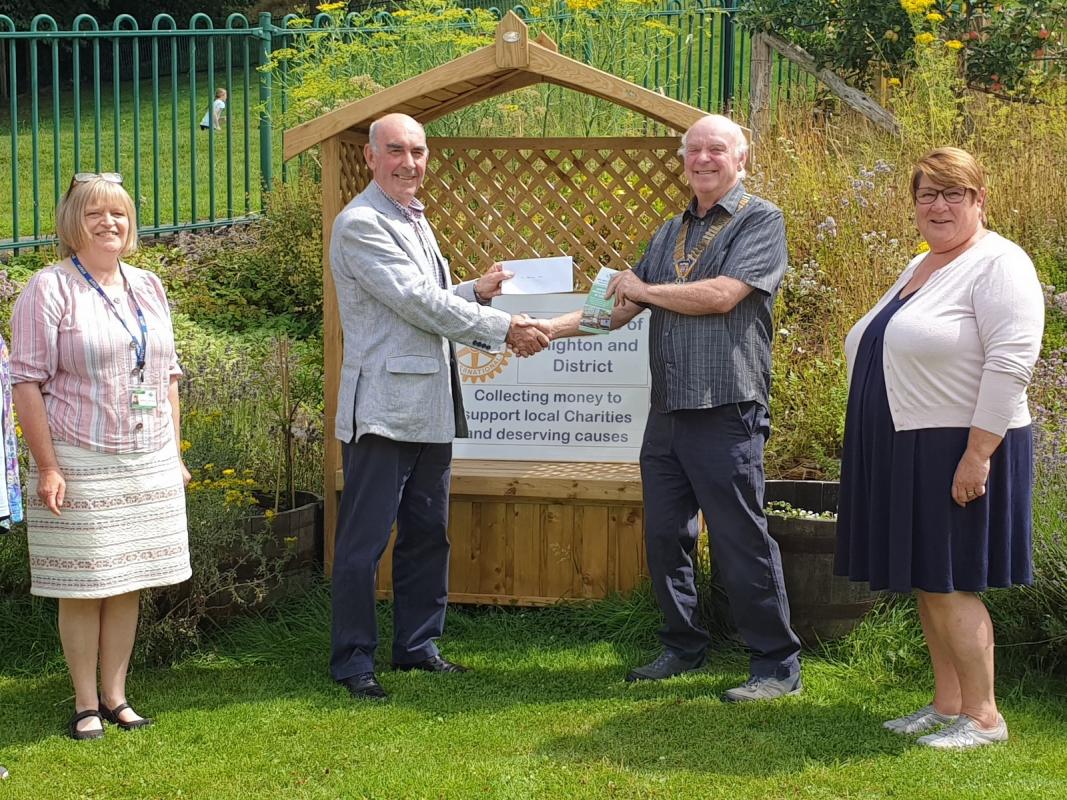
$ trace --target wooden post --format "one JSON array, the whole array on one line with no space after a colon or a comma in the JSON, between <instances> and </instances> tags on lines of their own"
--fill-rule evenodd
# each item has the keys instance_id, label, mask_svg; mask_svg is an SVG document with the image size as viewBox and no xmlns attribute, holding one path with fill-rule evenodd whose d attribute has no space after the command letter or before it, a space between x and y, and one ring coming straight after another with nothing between
<instances>
[{"instance_id":1,"label":"wooden post","mask_svg":"<svg viewBox=\"0 0 1067 800\"><path fill-rule=\"evenodd\" d=\"M337 412L337 400L343 356L343 340L337 299L330 264L330 243L333 223L343 206L341 192L341 150L340 137L336 135L324 140L320 145L323 237L323 307L324 327L323 336L324 358L324 467L323 482L324 504L324 567L327 575L331 574L333 561L338 499L336 488L336 471L341 465L341 446L335 435L335 420Z\"/></svg>"},{"instance_id":2,"label":"wooden post","mask_svg":"<svg viewBox=\"0 0 1067 800\"><path fill-rule=\"evenodd\" d=\"M900 135L900 124L894 115L882 107L870 96L851 86L828 68L819 68L813 57L802 48L773 33L762 34L778 53L821 81L850 107L882 129L894 135Z\"/></svg>"},{"instance_id":3,"label":"wooden post","mask_svg":"<svg viewBox=\"0 0 1067 800\"><path fill-rule=\"evenodd\" d=\"M773 51L767 38L760 32L752 37L751 46L749 100L749 122L752 132L753 143L758 144L763 133L769 125L770 113L770 98L772 83L772 61Z\"/></svg>"},{"instance_id":4,"label":"wooden post","mask_svg":"<svg viewBox=\"0 0 1067 800\"><path fill-rule=\"evenodd\" d=\"M497 26L495 42L495 55L496 65L501 68L517 68L528 67L530 62L528 40L528 29L524 22L512 11L508 11Z\"/></svg>"}]
</instances>

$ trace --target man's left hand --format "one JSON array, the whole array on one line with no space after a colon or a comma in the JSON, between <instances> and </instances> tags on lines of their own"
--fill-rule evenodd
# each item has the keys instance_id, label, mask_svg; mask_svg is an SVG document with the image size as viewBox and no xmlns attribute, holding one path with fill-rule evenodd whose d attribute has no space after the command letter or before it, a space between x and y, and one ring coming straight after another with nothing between
<instances>
[{"instance_id":1,"label":"man's left hand","mask_svg":"<svg viewBox=\"0 0 1067 800\"><path fill-rule=\"evenodd\" d=\"M643 303L647 302L648 294L648 284L638 278L632 270L618 272L609 282L604 296L609 298L614 296L616 305L622 305L628 302Z\"/></svg>"},{"instance_id":2,"label":"man's left hand","mask_svg":"<svg viewBox=\"0 0 1067 800\"><path fill-rule=\"evenodd\" d=\"M513 277L514 273L504 270L501 262L495 262L488 271L475 282L475 292L480 301L486 302L502 293L502 281Z\"/></svg>"}]
</instances>

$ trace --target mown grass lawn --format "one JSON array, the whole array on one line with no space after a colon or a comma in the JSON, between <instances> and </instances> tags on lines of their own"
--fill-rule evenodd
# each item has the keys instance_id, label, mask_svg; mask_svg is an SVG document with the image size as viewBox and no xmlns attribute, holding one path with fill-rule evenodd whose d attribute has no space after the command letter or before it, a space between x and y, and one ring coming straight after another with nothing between
<instances>
[{"instance_id":1,"label":"mown grass lawn","mask_svg":"<svg viewBox=\"0 0 1067 800\"><path fill-rule=\"evenodd\" d=\"M324 589L276 617L244 623L219 634L201 654L169 669L139 669L131 680L131 695L140 709L157 717L155 727L131 734L112 729L101 741L77 743L63 737L62 727L71 710L66 675L26 676L4 666L17 660L12 652L0 659L0 759L12 772L0 786L2 798L420 798L1067 798L1067 681L1036 676L1001 678L1000 693L1013 738L1008 744L966 753L935 753L880 729L880 721L926 702L928 687L921 677L904 678L826 653L806 657L806 693L771 704L738 707L718 702L717 694L744 677L745 658L738 650L718 653L703 672L657 685L623 683L626 667L651 652L649 614L635 614L638 635L603 639L603 630L578 611L451 611L444 651L475 669L463 675L381 673L392 699L383 705L353 701L327 678L328 604Z\"/></svg>"}]
</instances>

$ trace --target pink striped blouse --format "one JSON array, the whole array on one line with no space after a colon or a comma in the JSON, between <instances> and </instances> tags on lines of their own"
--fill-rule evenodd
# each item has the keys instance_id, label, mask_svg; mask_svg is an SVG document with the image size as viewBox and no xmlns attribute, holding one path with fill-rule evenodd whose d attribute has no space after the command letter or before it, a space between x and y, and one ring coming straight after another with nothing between
<instances>
[{"instance_id":1,"label":"pink striped blouse","mask_svg":"<svg viewBox=\"0 0 1067 800\"><path fill-rule=\"evenodd\" d=\"M53 440L104 453L153 452L163 447L173 436L168 390L171 377L181 374L175 351L170 312L162 284L156 275L123 263L122 268L132 292L143 311L148 330L144 383L140 383L132 339L102 297L69 264L48 266L32 276L15 303L12 316L11 365L12 383L40 383ZM138 410L131 407L132 389L139 387L155 389L157 405L154 410ZM119 298L115 306L139 340L140 334L131 298Z\"/></svg>"}]
</instances>

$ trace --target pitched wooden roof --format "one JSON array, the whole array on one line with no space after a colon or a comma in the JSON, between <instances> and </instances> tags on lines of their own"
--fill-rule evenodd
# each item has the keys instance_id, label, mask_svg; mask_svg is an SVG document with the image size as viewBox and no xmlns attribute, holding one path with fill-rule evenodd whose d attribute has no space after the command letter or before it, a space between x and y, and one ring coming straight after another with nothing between
<instances>
[{"instance_id":1,"label":"pitched wooden roof","mask_svg":"<svg viewBox=\"0 0 1067 800\"><path fill-rule=\"evenodd\" d=\"M344 130L353 130L366 133L372 121L387 113L398 112L407 114L424 124L475 102L541 82L547 82L599 97L628 108L678 131L683 131L708 112L662 95L560 54L554 42L543 33L534 41L529 40L527 25L510 10L498 24L494 43L362 99L353 102L286 131L284 137L284 158L289 159Z\"/></svg>"}]
</instances>

